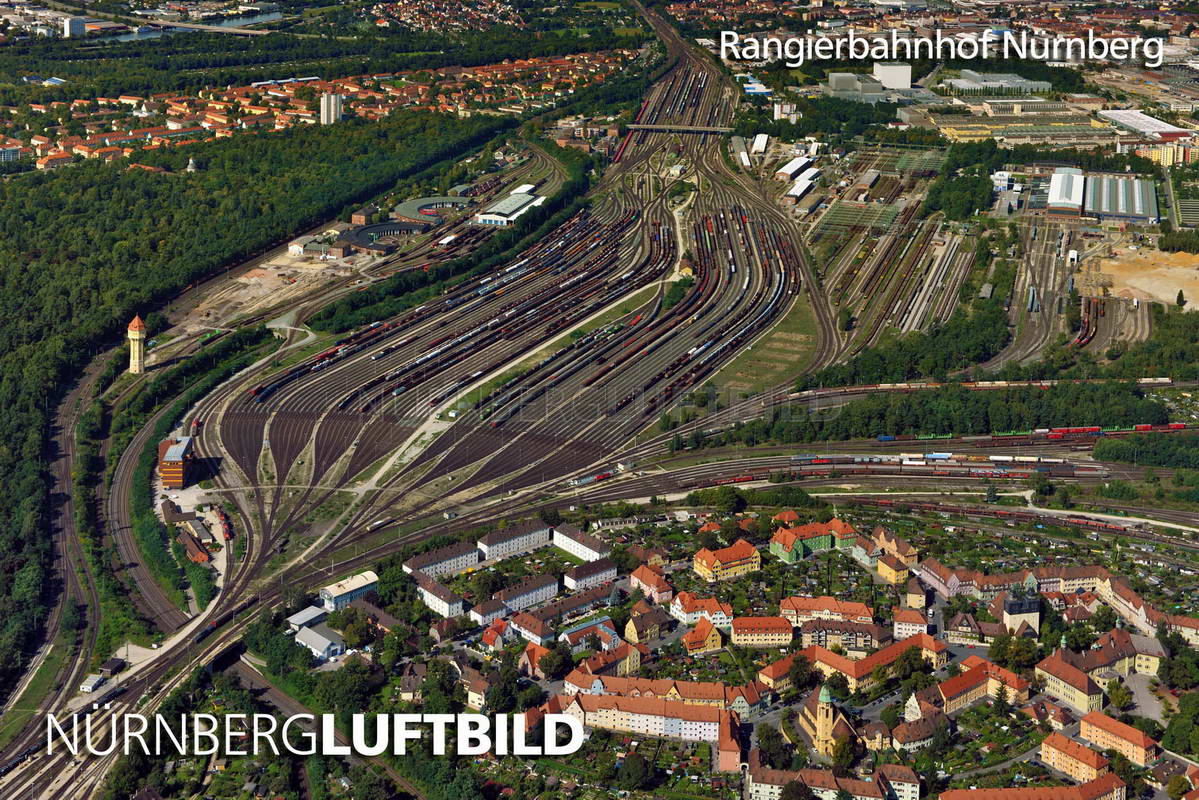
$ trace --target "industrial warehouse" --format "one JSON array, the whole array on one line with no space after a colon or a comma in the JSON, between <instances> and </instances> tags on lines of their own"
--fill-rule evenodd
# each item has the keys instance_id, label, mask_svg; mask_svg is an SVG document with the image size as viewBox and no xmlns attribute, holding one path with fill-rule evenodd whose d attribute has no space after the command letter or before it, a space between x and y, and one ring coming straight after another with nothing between
<instances>
[{"instance_id":1,"label":"industrial warehouse","mask_svg":"<svg viewBox=\"0 0 1199 800\"><path fill-rule=\"evenodd\" d=\"M1157 195L1153 181L1139 178L1117 175L1085 175L1081 170L1073 168L1061 168L1054 171L1050 179L1046 210L1047 215L1057 217L1088 217L1096 219L1140 223L1155 223L1158 219Z\"/></svg>"}]
</instances>

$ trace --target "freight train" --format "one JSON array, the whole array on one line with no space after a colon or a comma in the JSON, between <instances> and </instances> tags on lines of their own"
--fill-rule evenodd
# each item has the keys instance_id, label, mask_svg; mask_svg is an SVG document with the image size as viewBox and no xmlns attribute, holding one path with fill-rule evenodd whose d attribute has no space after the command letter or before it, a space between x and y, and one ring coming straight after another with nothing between
<instances>
[{"instance_id":1,"label":"freight train","mask_svg":"<svg viewBox=\"0 0 1199 800\"><path fill-rule=\"evenodd\" d=\"M766 480L781 482L859 476L895 475L919 477L946 477L967 480L998 479L1011 480L1026 479L1039 472L1054 478L1105 478L1111 473L1105 468L1068 464L1059 459L1041 459L1033 456L1019 462L1000 460L929 459L925 457L852 456L801 457L788 468L766 467L753 468L727 476L697 478L684 483L679 487L687 490Z\"/></svg>"},{"instance_id":2,"label":"freight train","mask_svg":"<svg viewBox=\"0 0 1199 800\"><path fill-rule=\"evenodd\" d=\"M1077 515L1062 517L1030 510L967 506L946 504L935 502L911 502L899 499L854 497L852 501L860 505L874 506L888 509L902 506L906 510L975 517L987 517L1016 522L1050 525L1069 525L1099 531L1115 533L1126 533L1138 528L1106 520L1094 519Z\"/></svg>"}]
</instances>

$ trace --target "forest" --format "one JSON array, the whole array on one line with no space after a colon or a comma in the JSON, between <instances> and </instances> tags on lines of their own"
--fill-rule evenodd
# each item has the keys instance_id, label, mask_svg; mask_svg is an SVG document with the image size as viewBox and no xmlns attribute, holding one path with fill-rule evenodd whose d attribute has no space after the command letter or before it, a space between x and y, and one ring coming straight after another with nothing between
<instances>
[{"instance_id":1,"label":"forest","mask_svg":"<svg viewBox=\"0 0 1199 800\"><path fill-rule=\"evenodd\" d=\"M874 437L881 434L986 434L1003 431L1072 425L1124 425L1167 422L1167 409L1160 402L1147 398L1136 385L1120 383L1062 384L1049 389L1023 388L979 392L955 385L909 393L879 393L858 399L831 411L813 411L799 404L775 410L768 418L737 424L721 433L705 436L704 445L717 447L735 443L750 446L767 442L786 443L841 440Z\"/></svg>"},{"instance_id":2,"label":"forest","mask_svg":"<svg viewBox=\"0 0 1199 800\"><path fill-rule=\"evenodd\" d=\"M214 86L243 85L265 79L315 75L328 79L344 76L498 63L507 60L638 46L643 36L619 36L609 30L598 30L583 38L572 32L511 32L505 35L475 32L461 34L448 49L445 35L410 32L383 37L302 37L284 33L251 37L194 32L154 39L98 43L89 40L83 48L75 40L40 37L7 43L0 51L0 105L17 105L22 103L202 89ZM56 88L23 83L20 79L27 75L56 76L69 82Z\"/></svg>"},{"instance_id":3,"label":"forest","mask_svg":"<svg viewBox=\"0 0 1199 800\"><path fill-rule=\"evenodd\" d=\"M202 276L257 253L366 199L403 177L485 141L512 121L487 117L460 119L416 112L373 124L350 122L333 127L316 126L139 154L139 161L173 170L167 174L89 163L54 172L22 175L0 184L0 296L4 297L6 323L0 330L0 406L7 410L0 422L0 608L0 686L14 687L27 655L34 651L52 596L47 433L54 406L98 348L113 342L136 311L144 312ZM190 156L202 167L195 174L182 174Z\"/></svg>"},{"instance_id":4,"label":"forest","mask_svg":"<svg viewBox=\"0 0 1199 800\"><path fill-rule=\"evenodd\" d=\"M734 127L734 133L743 136L752 136L758 133L764 133L790 141L799 140L806 136L815 134L834 135L844 139L861 135L873 126L893 121L897 106L887 103L869 104L829 97L797 98L796 105L802 116L794 124L785 119L773 120L770 105L760 100L752 110L738 114Z\"/></svg>"},{"instance_id":5,"label":"forest","mask_svg":"<svg viewBox=\"0 0 1199 800\"><path fill-rule=\"evenodd\" d=\"M1199 469L1199 435L1189 434L1146 433L1117 438L1103 438L1096 442L1094 449L1094 458L1103 461L1113 461L1152 466Z\"/></svg>"}]
</instances>

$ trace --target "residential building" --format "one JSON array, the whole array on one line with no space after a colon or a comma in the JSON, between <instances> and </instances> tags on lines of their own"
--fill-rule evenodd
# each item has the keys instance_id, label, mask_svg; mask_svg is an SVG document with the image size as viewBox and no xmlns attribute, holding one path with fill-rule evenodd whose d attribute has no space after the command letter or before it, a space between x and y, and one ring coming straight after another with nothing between
<instances>
[{"instance_id":1,"label":"residential building","mask_svg":"<svg viewBox=\"0 0 1199 800\"><path fill-rule=\"evenodd\" d=\"M625 642L612 650L598 652L580 662L576 668L588 674L597 675L614 675L624 677L638 674L640 668L641 660L649 655L648 649L644 645Z\"/></svg>"},{"instance_id":2,"label":"residential building","mask_svg":"<svg viewBox=\"0 0 1199 800\"><path fill-rule=\"evenodd\" d=\"M905 583L910 576L908 569L900 560L890 554L885 553L878 559L876 567L879 576L888 584L894 586Z\"/></svg>"},{"instance_id":3,"label":"residential building","mask_svg":"<svg viewBox=\"0 0 1199 800\"><path fill-rule=\"evenodd\" d=\"M320 124L325 125L333 124L341 120L343 111L342 106L343 104L341 95L333 93L322 94L319 103L319 118Z\"/></svg>"},{"instance_id":4,"label":"residential building","mask_svg":"<svg viewBox=\"0 0 1199 800\"><path fill-rule=\"evenodd\" d=\"M617 575L617 566L610 558L606 557L577 566L565 573L563 580L565 587L572 591L578 591L607 583L616 579Z\"/></svg>"},{"instance_id":5,"label":"residential building","mask_svg":"<svg viewBox=\"0 0 1199 800\"><path fill-rule=\"evenodd\" d=\"M1092 744L1101 751L1116 750L1138 766L1145 767L1157 760L1160 753L1158 743L1140 730L1117 720L1099 711L1093 711L1082 717L1079 738Z\"/></svg>"},{"instance_id":6,"label":"residential building","mask_svg":"<svg viewBox=\"0 0 1199 800\"><path fill-rule=\"evenodd\" d=\"M505 616L511 611L502 600L496 597L493 597L488 600L473 607L469 610L469 615L472 620L479 625L484 626L489 624L496 619Z\"/></svg>"},{"instance_id":7,"label":"residential building","mask_svg":"<svg viewBox=\"0 0 1199 800\"><path fill-rule=\"evenodd\" d=\"M1046 765L1063 773L1080 783L1085 783L1096 779L1109 771L1109 761L1099 753L1065 736L1059 732L1053 732L1041 742L1040 758Z\"/></svg>"},{"instance_id":8,"label":"residential building","mask_svg":"<svg viewBox=\"0 0 1199 800\"><path fill-rule=\"evenodd\" d=\"M552 700L547 707L576 717L585 727L605 729L642 736L709 742L716 751L715 763L718 771L733 772L739 770L741 753L737 735L739 721L734 713L726 710L665 700L637 697L601 696L579 694L572 697Z\"/></svg>"},{"instance_id":9,"label":"residential building","mask_svg":"<svg viewBox=\"0 0 1199 800\"><path fill-rule=\"evenodd\" d=\"M791 623L783 617L737 617L732 620L731 633L731 640L734 645L741 647L760 648L789 646L793 640L794 632Z\"/></svg>"},{"instance_id":10,"label":"residential building","mask_svg":"<svg viewBox=\"0 0 1199 800\"><path fill-rule=\"evenodd\" d=\"M939 711L933 711L914 720L900 722L891 732L891 747L898 752L910 752L928 747L932 742L939 727L950 725L947 715Z\"/></svg>"},{"instance_id":11,"label":"residential building","mask_svg":"<svg viewBox=\"0 0 1199 800\"><path fill-rule=\"evenodd\" d=\"M701 617L692 629L683 634L681 641L688 655L699 655L719 650L723 645L720 630L705 617Z\"/></svg>"},{"instance_id":12,"label":"residential building","mask_svg":"<svg viewBox=\"0 0 1199 800\"><path fill-rule=\"evenodd\" d=\"M347 606L353 601L376 589L378 585L378 578L375 572L368 570L321 588L318 595L326 611L337 611Z\"/></svg>"},{"instance_id":13,"label":"residential building","mask_svg":"<svg viewBox=\"0 0 1199 800\"><path fill-rule=\"evenodd\" d=\"M954 714L984 698L997 699L1002 693L1011 704L1021 704L1028 700L1030 692L1030 682L1011 671L980 657L971 655L961 663L961 672L931 688L936 692L927 698L918 693L909 698L908 705L905 709L905 717L912 718L912 710L916 709L915 716L919 716L920 700L931 700L932 704L948 715Z\"/></svg>"},{"instance_id":14,"label":"residential building","mask_svg":"<svg viewBox=\"0 0 1199 800\"><path fill-rule=\"evenodd\" d=\"M780 614L789 620L794 627L799 627L805 622L818 619L827 620L836 620L869 624L873 623L873 615L869 607L860 602L844 601L829 596L813 597L794 596L783 599L780 604Z\"/></svg>"},{"instance_id":15,"label":"residential building","mask_svg":"<svg viewBox=\"0 0 1199 800\"><path fill-rule=\"evenodd\" d=\"M368 601L364 597L351 602L350 607L354 608L361 612L373 627L385 634L402 628L404 624L394 616L378 606Z\"/></svg>"},{"instance_id":16,"label":"residential building","mask_svg":"<svg viewBox=\"0 0 1199 800\"><path fill-rule=\"evenodd\" d=\"M732 579L760 570L761 557L755 547L744 539L739 539L730 546L716 550L702 549L693 556L693 571L704 580L710 583Z\"/></svg>"},{"instance_id":17,"label":"residential building","mask_svg":"<svg viewBox=\"0 0 1199 800\"><path fill-rule=\"evenodd\" d=\"M559 632L558 638L567 642L573 655L577 655L587 649L591 649L596 652L612 651L624 643L618 635L610 618L605 616L597 620L592 620L566 628ZM599 646L592 648L592 637Z\"/></svg>"},{"instance_id":18,"label":"residential building","mask_svg":"<svg viewBox=\"0 0 1199 800\"><path fill-rule=\"evenodd\" d=\"M730 629L732 624L732 607L713 598L699 598L686 590L676 595L669 607L671 615L683 625L695 625L700 618L705 618L711 623L718 628L726 630Z\"/></svg>"},{"instance_id":19,"label":"residential building","mask_svg":"<svg viewBox=\"0 0 1199 800\"><path fill-rule=\"evenodd\" d=\"M626 676L596 675L576 668L563 681L563 692L568 695L580 693L654 698L726 709L744 716L763 707L766 701L753 683L732 687L720 682L686 681L670 679L652 679Z\"/></svg>"},{"instance_id":20,"label":"residential building","mask_svg":"<svg viewBox=\"0 0 1199 800\"><path fill-rule=\"evenodd\" d=\"M987 643L999 636L1007 634L1007 628L1000 622L979 622L972 613L960 612L946 623L946 638L952 644L970 644Z\"/></svg>"},{"instance_id":21,"label":"residential building","mask_svg":"<svg viewBox=\"0 0 1199 800\"><path fill-rule=\"evenodd\" d=\"M551 627L545 622L524 611L514 614L509 621L513 631L528 641L544 647L554 640L555 635Z\"/></svg>"},{"instance_id":22,"label":"residential building","mask_svg":"<svg viewBox=\"0 0 1199 800\"><path fill-rule=\"evenodd\" d=\"M837 620L817 619L804 622L799 628L802 647L821 646L829 649L840 648L849 658L862 658L872 651L889 644L892 640L891 632L879 625Z\"/></svg>"},{"instance_id":23,"label":"residential building","mask_svg":"<svg viewBox=\"0 0 1199 800\"><path fill-rule=\"evenodd\" d=\"M549 648L541 646L529 640L517 663L517 668L520 673L536 680L542 680L546 677L540 667L541 659L551 652Z\"/></svg>"},{"instance_id":24,"label":"residential building","mask_svg":"<svg viewBox=\"0 0 1199 800\"><path fill-rule=\"evenodd\" d=\"M810 789L818 800L835 800L841 792L845 792L854 800L920 800L920 778L908 767L896 764L883 764L867 779L836 776L832 771L820 769L780 770L763 766L759 751L755 749L750 751L745 779L745 797L749 800L779 800L786 785L797 781Z\"/></svg>"},{"instance_id":25,"label":"residential building","mask_svg":"<svg viewBox=\"0 0 1199 800\"><path fill-rule=\"evenodd\" d=\"M868 688L875 683L874 670L890 665L909 649L917 648L933 670L942 668L947 660L948 645L926 634L920 634L904 640L896 642L864 658L856 660L834 653L826 648L818 646L804 648L798 652L826 677L838 672L845 677L850 691ZM769 688L780 691L790 686L788 674L794 655L788 655L760 669L758 673L759 680Z\"/></svg>"},{"instance_id":26,"label":"residential building","mask_svg":"<svg viewBox=\"0 0 1199 800\"><path fill-rule=\"evenodd\" d=\"M623 638L634 643L643 643L663 637L675 624L675 619L664 609L656 606L643 613L631 616L626 624Z\"/></svg>"},{"instance_id":27,"label":"residential building","mask_svg":"<svg viewBox=\"0 0 1199 800\"><path fill-rule=\"evenodd\" d=\"M835 518L826 523L815 522L800 526L779 528L772 536L770 543L770 553L787 563L795 563L813 554L838 548L847 549L852 545L857 533L853 526Z\"/></svg>"},{"instance_id":28,"label":"residential building","mask_svg":"<svg viewBox=\"0 0 1199 800\"><path fill-rule=\"evenodd\" d=\"M632 573L630 577L630 589L634 591L640 590L647 599L654 604L668 602L673 598L673 588L661 572L648 564L640 564Z\"/></svg>"},{"instance_id":29,"label":"residential building","mask_svg":"<svg viewBox=\"0 0 1199 800\"><path fill-rule=\"evenodd\" d=\"M592 561L611 556L611 547L600 538L583 532L573 525L556 525L553 530L553 542L554 546L584 561Z\"/></svg>"},{"instance_id":30,"label":"residential building","mask_svg":"<svg viewBox=\"0 0 1199 800\"><path fill-rule=\"evenodd\" d=\"M1096 779L1080 785L1057 787L1027 787L992 789L988 788L948 790L941 793L938 800L1126 800L1126 784L1114 773L1108 772Z\"/></svg>"},{"instance_id":31,"label":"residential building","mask_svg":"<svg viewBox=\"0 0 1199 800\"><path fill-rule=\"evenodd\" d=\"M1048 656L1036 665L1035 674L1045 682L1045 693L1080 713L1099 710L1103 704L1104 697L1101 689L1088 675L1071 664L1063 656L1063 651L1059 649Z\"/></svg>"},{"instance_id":32,"label":"residential building","mask_svg":"<svg viewBox=\"0 0 1199 800\"><path fill-rule=\"evenodd\" d=\"M926 594L924 588L920 583L918 579L913 577L909 579L905 591L904 602L908 607L922 610L926 607L927 601Z\"/></svg>"},{"instance_id":33,"label":"residential building","mask_svg":"<svg viewBox=\"0 0 1199 800\"><path fill-rule=\"evenodd\" d=\"M902 640L918 634L928 633L928 622L923 612L915 609L897 607L892 608L893 618L893 635L895 640Z\"/></svg>"},{"instance_id":34,"label":"residential building","mask_svg":"<svg viewBox=\"0 0 1199 800\"><path fill-rule=\"evenodd\" d=\"M497 560L529 552L550 544L551 536L551 528L540 521L535 521L517 524L486 534L475 543L485 560Z\"/></svg>"},{"instance_id":35,"label":"residential building","mask_svg":"<svg viewBox=\"0 0 1199 800\"><path fill-rule=\"evenodd\" d=\"M450 618L460 616L464 611L464 602L463 598L436 580L418 571L414 575L419 596L424 604L433 611L444 618Z\"/></svg>"},{"instance_id":36,"label":"residential building","mask_svg":"<svg viewBox=\"0 0 1199 800\"><path fill-rule=\"evenodd\" d=\"M478 565L480 561L480 554L474 542L459 542L412 557L403 563L402 568L404 572L410 574L419 571L431 578L435 578L445 575L453 575Z\"/></svg>"},{"instance_id":37,"label":"residential building","mask_svg":"<svg viewBox=\"0 0 1199 800\"><path fill-rule=\"evenodd\" d=\"M498 592L493 596L500 600L512 611L519 611L548 601L554 598L559 592L558 578L552 574L530 576L519 583Z\"/></svg>"}]
</instances>

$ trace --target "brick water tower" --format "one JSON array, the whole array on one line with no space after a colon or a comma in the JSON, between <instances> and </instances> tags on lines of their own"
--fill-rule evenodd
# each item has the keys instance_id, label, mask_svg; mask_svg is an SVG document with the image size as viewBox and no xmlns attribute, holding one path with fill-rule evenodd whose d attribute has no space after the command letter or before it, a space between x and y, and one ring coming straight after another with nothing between
<instances>
[{"instance_id":1,"label":"brick water tower","mask_svg":"<svg viewBox=\"0 0 1199 800\"><path fill-rule=\"evenodd\" d=\"M145 370L145 349L146 327L138 314L129 324L127 330L127 336L129 347L129 372L133 374L143 374Z\"/></svg>"}]
</instances>

